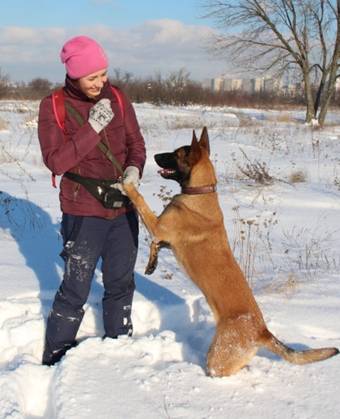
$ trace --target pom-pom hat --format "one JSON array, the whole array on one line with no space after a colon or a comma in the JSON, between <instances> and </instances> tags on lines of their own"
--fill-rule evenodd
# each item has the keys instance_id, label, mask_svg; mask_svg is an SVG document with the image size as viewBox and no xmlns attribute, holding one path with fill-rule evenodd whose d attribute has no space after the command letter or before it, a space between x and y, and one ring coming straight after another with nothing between
<instances>
[{"instance_id":1,"label":"pom-pom hat","mask_svg":"<svg viewBox=\"0 0 340 419\"><path fill-rule=\"evenodd\" d=\"M77 36L66 42L63 47L60 54L61 61L65 64L66 71L69 77L73 79L78 79L108 67L108 59L102 47L94 40L86 36Z\"/></svg>"}]
</instances>

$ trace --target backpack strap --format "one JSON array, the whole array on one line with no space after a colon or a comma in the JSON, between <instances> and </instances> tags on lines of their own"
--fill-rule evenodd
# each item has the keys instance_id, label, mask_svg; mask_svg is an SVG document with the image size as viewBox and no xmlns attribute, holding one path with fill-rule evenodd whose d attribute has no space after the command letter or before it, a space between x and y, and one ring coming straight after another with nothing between
<instances>
[{"instance_id":1,"label":"backpack strap","mask_svg":"<svg viewBox=\"0 0 340 419\"><path fill-rule=\"evenodd\" d=\"M62 88L57 90L52 93L52 102L53 112L58 125L61 130L65 133L65 116L66 118L65 102L64 89ZM124 121L125 115L124 106L122 96L120 90L114 86L110 85L112 92L116 98L122 115ZM56 176L53 172L51 178L53 188L56 188Z\"/></svg>"},{"instance_id":2,"label":"backpack strap","mask_svg":"<svg viewBox=\"0 0 340 419\"><path fill-rule=\"evenodd\" d=\"M65 112L64 93L63 89L55 90L52 94L52 105L55 118L60 129L64 132L65 126L65 116L66 116ZM52 173L51 178L52 186L57 189L56 181L56 177L55 173Z\"/></svg>"},{"instance_id":3,"label":"backpack strap","mask_svg":"<svg viewBox=\"0 0 340 419\"><path fill-rule=\"evenodd\" d=\"M125 116L124 106L122 97L121 93L119 89L111 85L111 89L117 100L120 110L121 111L123 120L124 120Z\"/></svg>"},{"instance_id":4,"label":"backpack strap","mask_svg":"<svg viewBox=\"0 0 340 419\"><path fill-rule=\"evenodd\" d=\"M65 128L64 126L66 113L65 115L65 105L64 90L60 89L55 91L52 94L52 101L53 111L58 125L63 132Z\"/></svg>"}]
</instances>

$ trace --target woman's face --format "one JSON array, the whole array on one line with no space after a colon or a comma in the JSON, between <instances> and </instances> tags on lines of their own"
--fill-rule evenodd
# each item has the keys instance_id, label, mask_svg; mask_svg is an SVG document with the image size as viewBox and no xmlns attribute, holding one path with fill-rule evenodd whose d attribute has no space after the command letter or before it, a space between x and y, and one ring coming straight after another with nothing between
<instances>
[{"instance_id":1,"label":"woman's face","mask_svg":"<svg viewBox=\"0 0 340 419\"><path fill-rule=\"evenodd\" d=\"M87 97L92 98L96 98L100 93L102 89L104 84L108 80L107 72L107 68L95 72L83 77L78 80L78 84L80 89Z\"/></svg>"}]
</instances>

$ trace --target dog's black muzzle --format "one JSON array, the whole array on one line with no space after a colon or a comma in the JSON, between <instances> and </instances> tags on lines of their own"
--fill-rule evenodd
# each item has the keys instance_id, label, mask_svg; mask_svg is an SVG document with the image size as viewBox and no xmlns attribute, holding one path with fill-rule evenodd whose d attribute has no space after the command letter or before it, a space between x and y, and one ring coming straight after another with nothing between
<instances>
[{"instance_id":1,"label":"dog's black muzzle","mask_svg":"<svg viewBox=\"0 0 340 419\"><path fill-rule=\"evenodd\" d=\"M154 158L156 162L161 168L168 169L177 170L178 168L176 159L174 153L169 152L171 153L161 153L154 155Z\"/></svg>"}]
</instances>

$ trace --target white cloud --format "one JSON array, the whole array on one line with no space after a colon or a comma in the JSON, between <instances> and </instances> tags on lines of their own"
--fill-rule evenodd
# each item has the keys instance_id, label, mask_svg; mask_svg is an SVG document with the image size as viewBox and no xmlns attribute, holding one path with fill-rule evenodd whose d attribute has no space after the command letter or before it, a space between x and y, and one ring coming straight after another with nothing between
<instances>
[{"instance_id":1,"label":"white cloud","mask_svg":"<svg viewBox=\"0 0 340 419\"><path fill-rule=\"evenodd\" d=\"M6 27L0 28L0 45L9 44L14 45L18 45L18 47L21 42L24 45L39 45L43 44L47 41L55 40L57 38L65 34L65 29L61 28L42 28L20 27L12 26L10 27Z\"/></svg>"},{"instance_id":2,"label":"white cloud","mask_svg":"<svg viewBox=\"0 0 340 419\"><path fill-rule=\"evenodd\" d=\"M184 43L192 41L197 38L197 33L202 27L193 26L185 25L181 22L167 19L163 19L161 20L149 21L144 24L141 28L141 32L149 33L153 38L153 43L156 44L180 43Z\"/></svg>"},{"instance_id":3,"label":"white cloud","mask_svg":"<svg viewBox=\"0 0 340 419\"><path fill-rule=\"evenodd\" d=\"M164 75L184 67L191 73L193 78L198 79L215 76L224 71L226 64L213 58L207 51L207 46L212 32L211 28L204 26L186 25L179 21L168 19L145 21L142 25L123 29L114 29L108 26L100 25L68 29L62 28L46 28L4 27L0 28L0 51L2 72L9 73L11 80L29 80L37 76L61 81L64 76L64 70L59 60L59 52L63 44L68 38L80 34L91 36L101 43L109 56L111 69L118 68L131 72L137 76L153 75L159 71Z\"/></svg>"}]
</instances>

